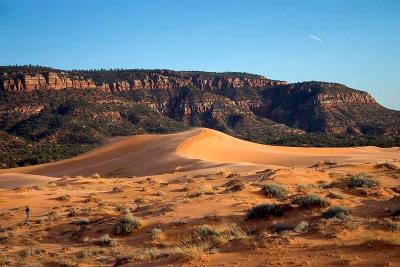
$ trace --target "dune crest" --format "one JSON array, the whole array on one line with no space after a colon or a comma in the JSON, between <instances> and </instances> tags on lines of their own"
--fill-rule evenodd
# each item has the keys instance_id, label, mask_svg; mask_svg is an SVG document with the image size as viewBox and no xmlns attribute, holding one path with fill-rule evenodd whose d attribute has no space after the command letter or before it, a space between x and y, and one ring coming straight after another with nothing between
<instances>
[{"instance_id":1,"label":"dune crest","mask_svg":"<svg viewBox=\"0 0 400 267\"><path fill-rule=\"evenodd\" d=\"M141 175L151 175L167 173L172 173L176 171L192 171L221 166L221 164L234 166L241 165L254 166L258 168L275 167L307 167L320 161L335 161L342 163L384 162L393 160L395 158L400 158L400 148L355 147L351 148L314 148L271 146L258 144L242 140L214 130L203 128L196 128L185 132L172 134L154 135L149 134L118 138L97 149L73 158L51 163L19 168L0 170L0 173L22 173L57 177L82 175L87 176L97 172L105 177L125 177Z\"/></svg>"}]
</instances>

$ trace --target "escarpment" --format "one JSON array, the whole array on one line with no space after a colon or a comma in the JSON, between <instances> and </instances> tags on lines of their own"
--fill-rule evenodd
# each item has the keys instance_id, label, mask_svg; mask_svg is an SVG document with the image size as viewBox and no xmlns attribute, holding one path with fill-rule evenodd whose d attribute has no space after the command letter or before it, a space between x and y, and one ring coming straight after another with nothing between
<instances>
[{"instance_id":1,"label":"escarpment","mask_svg":"<svg viewBox=\"0 0 400 267\"><path fill-rule=\"evenodd\" d=\"M147 70L119 70L65 71L42 67L0 67L0 153L1 167L13 167L47 162L73 156L98 146L115 136L132 135L142 133L170 133L193 127L203 127L212 128L246 140L268 144L299 146L351 146L358 145L400 146L400 112L383 107L369 94L337 83L309 82L290 84L247 73L218 73L191 71Z\"/></svg>"},{"instance_id":2,"label":"escarpment","mask_svg":"<svg viewBox=\"0 0 400 267\"><path fill-rule=\"evenodd\" d=\"M178 72L164 70L158 71L132 71L126 75L126 72L118 78L118 70L111 79L106 75L94 75L95 80L89 76L93 73L86 71L79 72L75 71L37 71L33 73L26 73L22 71L14 70L15 71L4 72L0 74L0 90L9 91L26 91L50 89L56 90L69 88L74 89L98 89L103 91L120 92L141 89L172 89L190 86L194 86L203 90L210 90L226 88L239 88L250 87L257 88L288 84L284 81L271 80L261 76L247 77L243 77L239 74L230 74L214 76L209 73L204 73L182 74Z\"/></svg>"}]
</instances>

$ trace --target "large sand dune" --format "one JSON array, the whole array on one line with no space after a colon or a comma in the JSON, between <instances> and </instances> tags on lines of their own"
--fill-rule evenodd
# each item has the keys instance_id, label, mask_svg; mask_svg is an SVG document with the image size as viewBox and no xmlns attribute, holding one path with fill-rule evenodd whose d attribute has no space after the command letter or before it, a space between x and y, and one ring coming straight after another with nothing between
<instances>
[{"instance_id":1,"label":"large sand dune","mask_svg":"<svg viewBox=\"0 0 400 267\"><path fill-rule=\"evenodd\" d=\"M321 161L328 160L344 163L382 162L400 157L400 152L399 148L358 147L352 148L309 148L270 146L253 143L241 140L211 129L197 128L186 132L166 135L146 135L118 138L97 149L74 158L53 163L12 169L0 170L0 173L23 173L59 177L66 176L89 175L97 173L107 177L124 177L136 175L150 175L168 173L172 173L176 171L190 171L229 165L234 166L252 166L256 168L275 167L306 167Z\"/></svg>"}]
</instances>

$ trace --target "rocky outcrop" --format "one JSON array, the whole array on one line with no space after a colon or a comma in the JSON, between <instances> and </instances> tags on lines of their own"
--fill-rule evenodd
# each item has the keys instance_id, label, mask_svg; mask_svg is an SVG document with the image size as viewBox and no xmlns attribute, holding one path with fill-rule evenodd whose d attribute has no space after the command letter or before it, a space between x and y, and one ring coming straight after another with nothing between
<instances>
[{"instance_id":1,"label":"rocky outcrop","mask_svg":"<svg viewBox=\"0 0 400 267\"><path fill-rule=\"evenodd\" d=\"M139 78L131 78L128 80L121 79L110 82L104 81L99 81L96 83L90 78L77 77L68 72L43 72L32 74L13 72L0 74L0 90L11 91L27 91L49 89L59 90L68 88L79 89L98 89L103 91L120 92L139 89L172 89L190 86L194 86L204 90L212 90L226 88L236 88L251 87L255 88L268 87L287 84L288 82L272 80L263 77L257 78L235 77L214 77L197 75L181 77L172 71L162 71L164 72L145 73Z\"/></svg>"},{"instance_id":2,"label":"rocky outcrop","mask_svg":"<svg viewBox=\"0 0 400 267\"><path fill-rule=\"evenodd\" d=\"M28 91L48 89L58 90L67 88L82 89L91 89L96 88L96 84L92 80L88 79L71 78L66 75L62 73L48 72L31 75L27 74L11 73L7 73L0 75L0 89L7 91Z\"/></svg>"}]
</instances>

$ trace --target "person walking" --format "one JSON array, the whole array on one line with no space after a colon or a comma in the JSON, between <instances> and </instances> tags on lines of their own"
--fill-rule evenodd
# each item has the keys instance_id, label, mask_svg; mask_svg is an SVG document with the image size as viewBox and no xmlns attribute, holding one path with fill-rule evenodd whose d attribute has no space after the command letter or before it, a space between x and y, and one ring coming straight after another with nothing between
<instances>
[{"instance_id":1,"label":"person walking","mask_svg":"<svg viewBox=\"0 0 400 267\"><path fill-rule=\"evenodd\" d=\"M26 206L25 212L26 214L26 224L29 224L30 210L29 206Z\"/></svg>"}]
</instances>

